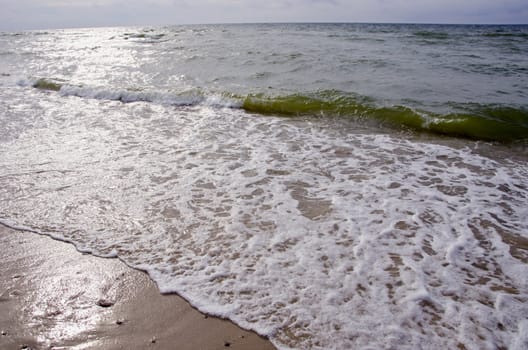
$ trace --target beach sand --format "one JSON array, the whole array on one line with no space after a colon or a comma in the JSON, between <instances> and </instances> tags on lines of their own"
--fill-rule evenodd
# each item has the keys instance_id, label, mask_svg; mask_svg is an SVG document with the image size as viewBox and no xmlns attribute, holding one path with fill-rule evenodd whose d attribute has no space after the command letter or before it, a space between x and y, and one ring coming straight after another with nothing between
<instances>
[{"instance_id":1,"label":"beach sand","mask_svg":"<svg viewBox=\"0 0 528 350\"><path fill-rule=\"evenodd\" d=\"M204 315L193 308L183 299L176 295L161 295L146 273L130 268L117 259L106 259L80 253L71 245L29 232L21 232L0 226L1 267L0 272L0 349L145 349L247 349L258 350L275 349L270 342L254 333L242 330L231 322Z\"/></svg>"}]
</instances>

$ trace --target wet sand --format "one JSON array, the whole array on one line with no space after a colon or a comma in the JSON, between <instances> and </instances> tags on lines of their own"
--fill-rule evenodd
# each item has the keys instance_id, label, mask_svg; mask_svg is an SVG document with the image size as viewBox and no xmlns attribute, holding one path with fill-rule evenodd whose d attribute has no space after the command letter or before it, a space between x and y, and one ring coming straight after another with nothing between
<instances>
[{"instance_id":1,"label":"wet sand","mask_svg":"<svg viewBox=\"0 0 528 350\"><path fill-rule=\"evenodd\" d=\"M14 349L100 349L104 350L117 349L241 349L262 350L275 349L270 342L254 333L243 330L230 322L202 314L193 308L183 299L175 295L161 295L156 286L145 273L130 268L117 259L105 259L79 253L72 245L32 233L15 231L0 225L0 255L2 267L0 271L0 349L7 350Z\"/></svg>"}]
</instances>

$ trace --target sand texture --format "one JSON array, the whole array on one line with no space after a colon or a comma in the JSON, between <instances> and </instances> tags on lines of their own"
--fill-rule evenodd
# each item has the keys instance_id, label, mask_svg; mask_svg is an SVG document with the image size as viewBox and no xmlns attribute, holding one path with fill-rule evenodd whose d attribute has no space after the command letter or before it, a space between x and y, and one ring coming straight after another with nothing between
<instances>
[{"instance_id":1,"label":"sand texture","mask_svg":"<svg viewBox=\"0 0 528 350\"><path fill-rule=\"evenodd\" d=\"M191 349L275 349L270 342L254 333L243 330L230 322L201 314L177 295L161 295L156 286L145 273L130 268L117 259L105 259L79 253L72 245L27 232L19 232L0 226L1 267L0 272L0 350L18 349Z\"/></svg>"}]
</instances>

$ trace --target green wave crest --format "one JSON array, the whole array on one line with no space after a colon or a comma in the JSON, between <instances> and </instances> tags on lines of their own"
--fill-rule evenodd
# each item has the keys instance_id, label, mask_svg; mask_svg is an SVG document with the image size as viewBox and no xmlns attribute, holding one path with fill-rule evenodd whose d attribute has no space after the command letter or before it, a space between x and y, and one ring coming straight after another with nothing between
<instances>
[{"instance_id":1,"label":"green wave crest","mask_svg":"<svg viewBox=\"0 0 528 350\"><path fill-rule=\"evenodd\" d=\"M384 126L399 128L478 140L510 142L509 141L528 139L528 109L490 105L465 105L458 108L461 112L442 114L401 106L377 107L373 102L366 98L341 94L333 92L324 92L313 96L298 94L271 97L262 95L252 95L245 97L241 107L248 112L286 116L348 117L362 120L373 121Z\"/></svg>"},{"instance_id":2,"label":"green wave crest","mask_svg":"<svg viewBox=\"0 0 528 350\"><path fill-rule=\"evenodd\" d=\"M62 85L56 82L46 79L42 78L35 81L32 85L33 87L41 90L45 90L58 91L61 89Z\"/></svg>"}]
</instances>

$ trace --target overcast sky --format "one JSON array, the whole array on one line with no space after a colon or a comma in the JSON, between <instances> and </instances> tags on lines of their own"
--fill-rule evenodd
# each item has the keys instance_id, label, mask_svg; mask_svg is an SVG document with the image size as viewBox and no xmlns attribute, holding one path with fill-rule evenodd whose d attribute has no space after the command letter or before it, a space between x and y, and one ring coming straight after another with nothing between
<instances>
[{"instance_id":1,"label":"overcast sky","mask_svg":"<svg viewBox=\"0 0 528 350\"><path fill-rule=\"evenodd\" d=\"M528 24L528 0L523 0L0 0L0 30L46 29L53 28L105 26L136 25L156 25L202 23L294 22L402 22L425 23L510 23Z\"/></svg>"}]
</instances>

